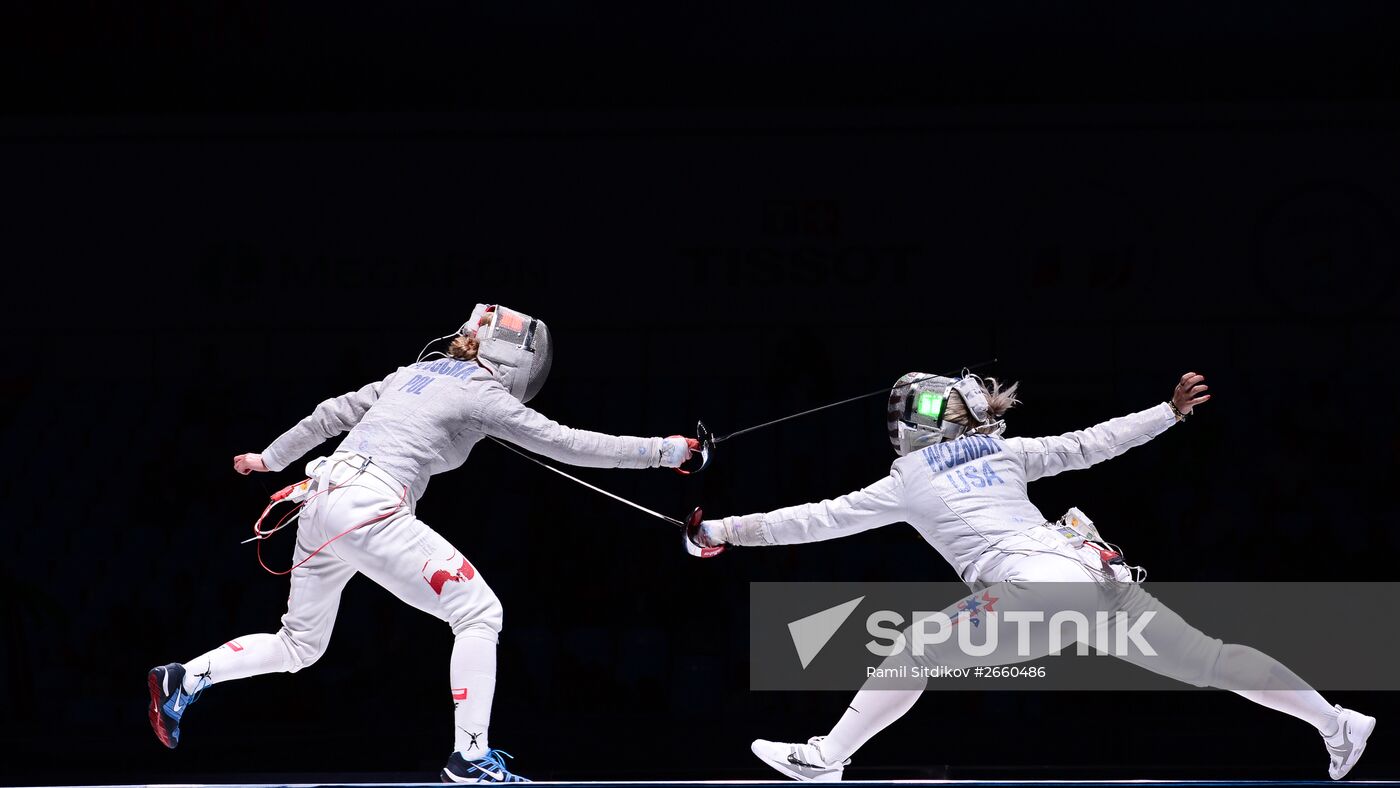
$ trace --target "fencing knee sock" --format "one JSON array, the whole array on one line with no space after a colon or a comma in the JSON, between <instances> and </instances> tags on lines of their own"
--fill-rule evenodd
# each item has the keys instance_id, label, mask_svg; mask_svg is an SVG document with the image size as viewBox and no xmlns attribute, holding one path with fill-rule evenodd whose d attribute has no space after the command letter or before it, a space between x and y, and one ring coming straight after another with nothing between
<instances>
[{"instance_id":1,"label":"fencing knee sock","mask_svg":"<svg viewBox=\"0 0 1400 788\"><path fill-rule=\"evenodd\" d=\"M1286 713L1303 720L1314 726L1324 736L1330 736L1336 733L1338 722L1338 711L1326 703L1322 696L1314 690L1233 690L1237 694L1263 706Z\"/></svg>"},{"instance_id":2,"label":"fencing knee sock","mask_svg":"<svg viewBox=\"0 0 1400 788\"><path fill-rule=\"evenodd\" d=\"M881 682L877 679L858 692L837 724L817 746L828 765L841 764L872 737L908 712L918 700L928 680L901 682L901 688L875 689L871 686L890 686L889 682Z\"/></svg>"},{"instance_id":3,"label":"fencing knee sock","mask_svg":"<svg viewBox=\"0 0 1400 788\"><path fill-rule=\"evenodd\" d=\"M292 660L287 648L275 634L258 633L238 638L183 664L186 671L182 688L188 693L196 692L201 688L215 683L275 672L286 672L292 670Z\"/></svg>"},{"instance_id":4,"label":"fencing knee sock","mask_svg":"<svg viewBox=\"0 0 1400 788\"><path fill-rule=\"evenodd\" d=\"M454 708L455 750L470 760L483 756L489 748L488 730L496 678L496 643L492 640L464 633L455 640L451 658L450 675Z\"/></svg>"},{"instance_id":5,"label":"fencing knee sock","mask_svg":"<svg viewBox=\"0 0 1400 788\"><path fill-rule=\"evenodd\" d=\"M1292 715L1313 725L1324 737L1336 732L1338 712L1323 697L1283 664L1254 648L1237 644L1228 644L1223 647L1216 665L1217 685L1229 688L1237 694L1263 706Z\"/></svg>"}]
</instances>

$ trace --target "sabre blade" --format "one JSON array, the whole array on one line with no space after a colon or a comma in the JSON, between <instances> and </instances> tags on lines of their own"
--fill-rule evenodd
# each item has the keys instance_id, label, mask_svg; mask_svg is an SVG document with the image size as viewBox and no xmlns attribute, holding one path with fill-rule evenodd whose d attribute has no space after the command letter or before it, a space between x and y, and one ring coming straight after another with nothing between
<instances>
[{"instance_id":1,"label":"sabre blade","mask_svg":"<svg viewBox=\"0 0 1400 788\"><path fill-rule=\"evenodd\" d=\"M892 387L885 387L876 390L812 408L793 414L715 437L711 441L712 446L740 435L847 403L889 392ZM998 359L992 358L964 368L965 371L971 371L995 363ZM955 377L951 375L943 375L934 374L908 381L906 387L922 381L938 377Z\"/></svg>"},{"instance_id":2,"label":"sabre blade","mask_svg":"<svg viewBox=\"0 0 1400 788\"><path fill-rule=\"evenodd\" d=\"M587 482L542 461L493 436L487 436L492 440L510 451L552 472L603 495L625 504L654 517L678 526L684 529L687 524L679 520L654 511L625 498Z\"/></svg>"}]
</instances>

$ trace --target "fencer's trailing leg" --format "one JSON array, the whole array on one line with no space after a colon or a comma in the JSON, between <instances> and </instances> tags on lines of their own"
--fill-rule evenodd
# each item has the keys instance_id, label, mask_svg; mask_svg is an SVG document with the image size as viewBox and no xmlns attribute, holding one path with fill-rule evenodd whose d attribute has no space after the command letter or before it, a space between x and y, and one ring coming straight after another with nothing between
<instances>
[{"instance_id":1,"label":"fencer's trailing leg","mask_svg":"<svg viewBox=\"0 0 1400 788\"><path fill-rule=\"evenodd\" d=\"M1251 647L1235 644L1226 644L1217 663L1218 682L1241 696L1265 707L1291 715L1309 723L1321 734L1329 754L1329 776L1336 781L1346 775L1359 759L1376 724L1375 718L1335 705L1329 705L1322 695L1310 687L1303 679L1272 657Z\"/></svg>"},{"instance_id":2,"label":"fencer's trailing leg","mask_svg":"<svg viewBox=\"0 0 1400 788\"><path fill-rule=\"evenodd\" d=\"M178 745L183 711L208 687L214 684L274 672L294 672L312 664L324 654L334 625L341 592L356 570L328 553L321 553L291 573L288 609L277 634L261 633L246 635L232 640L185 663L176 663L152 669L147 676L151 699L148 711L152 728L162 743L171 749ZM300 541L295 554L298 562L310 555Z\"/></svg>"},{"instance_id":3,"label":"fencer's trailing leg","mask_svg":"<svg viewBox=\"0 0 1400 788\"><path fill-rule=\"evenodd\" d=\"M252 634L233 640L186 663L173 663L152 669L148 674L148 690L150 694L149 718L153 730L164 745L173 749L179 742L181 720L187 707L196 701L205 689L218 681L227 681L266 673L292 671L294 663L288 648L276 634Z\"/></svg>"},{"instance_id":4,"label":"fencer's trailing leg","mask_svg":"<svg viewBox=\"0 0 1400 788\"><path fill-rule=\"evenodd\" d=\"M276 672L293 672L308 663L299 663L293 656L291 649L278 634L258 633L243 636L230 641L183 664L185 669L184 690L191 693L213 684Z\"/></svg>"},{"instance_id":5,"label":"fencer's trailing leg","mask_svg":"<svg viewBox=\"0 0 1400 788\"><path fill-rule=\"evenodd\" d=\"M1365 749L1367 741L1376 726L1376 718L1338 706L1335 707L1338 713L1338 728L1333 734L1324 738L1330 757L1329 776L1334 780L1340 780L1347 774L1359 759Z\"/></svg>"},{"instance_id":6,"label":"fencer's trailing leg","mask_svg":"<svg viewBox=\"0 0 1400 788\"><path fill-rule=\"evenodd\" d=\"M1150 670L1200 686L1210 686L1227 689L1262 706L1296 717L1314 727L1322 737L1329 753L1329 774L1333 780L1344 777L1358 761L1375 726L1374 718L1329 703L1303 679L1275 658L1252 647L1239 644L1223 644L1186 623L1172 611L1154 600L1153 608L1165 628L1157 631L1179 634L1158 641L1164 659L1149 660L1127 659Z\"/></svg>"}]
</instances>

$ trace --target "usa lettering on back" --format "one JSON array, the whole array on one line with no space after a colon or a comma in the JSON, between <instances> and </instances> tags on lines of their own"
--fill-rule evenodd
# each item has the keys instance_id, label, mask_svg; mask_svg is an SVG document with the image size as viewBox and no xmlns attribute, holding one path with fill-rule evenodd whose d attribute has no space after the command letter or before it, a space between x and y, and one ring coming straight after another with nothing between
<instances>
[{"instance_id":1,"label":"usa lettering on back","mask_svg":"<svg viewBox=\"0 0 1400 788\"><path fill-rule=\"evenodd\" d=\"M957 492L969 492L973 489L1005 484L1004 480L994 471L989 460L984 460L978 465L971 465L972 461L1002 452L1003 442L987 436L973 435L947 443L934 444L919 452L935 475L942 473L943 480Z\"/></svg>"}]
</instances>

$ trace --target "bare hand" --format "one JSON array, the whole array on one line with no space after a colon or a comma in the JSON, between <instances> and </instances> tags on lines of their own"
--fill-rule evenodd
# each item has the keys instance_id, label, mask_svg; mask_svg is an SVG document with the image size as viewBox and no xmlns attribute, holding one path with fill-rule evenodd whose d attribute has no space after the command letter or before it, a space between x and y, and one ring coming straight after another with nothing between
<instances>
[{"instance_id":1,"label":"bare hand","mask_svg":"<svg viewBox=\"0 0 1400 788\"><path fill-rule=\"evenodd\" d=\"M1204 376L1194 372L1188 372L1182 376L1179 382L1174 389L1171 402L1183 416L1190 414L1196 405L1206 402L1211 398L1211 394L1202 394L1209 389L1204 383Z\"/></svg>"},{"instance_id":2,"label":"bare hand","mask_svg":"<svg viewBox=\"0 0 1400 788\"><path fill-rule=\"evenodd\" d=\"M243 475L247 475L252 472L269 472L260 454L252 453L246 453L234 457L234 470Z\"/></svg>"}]
</instances>

